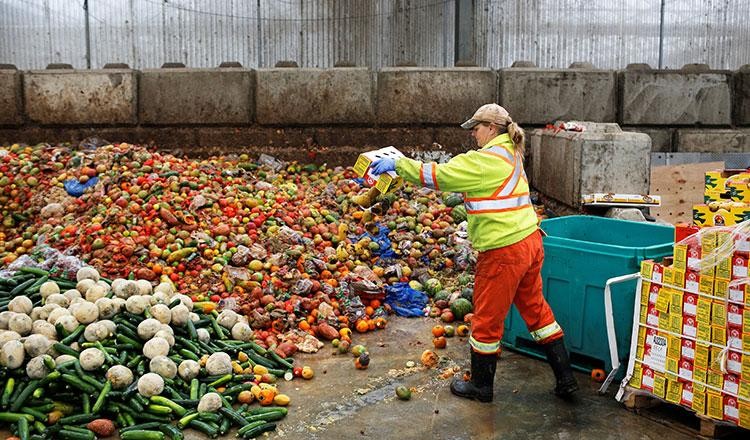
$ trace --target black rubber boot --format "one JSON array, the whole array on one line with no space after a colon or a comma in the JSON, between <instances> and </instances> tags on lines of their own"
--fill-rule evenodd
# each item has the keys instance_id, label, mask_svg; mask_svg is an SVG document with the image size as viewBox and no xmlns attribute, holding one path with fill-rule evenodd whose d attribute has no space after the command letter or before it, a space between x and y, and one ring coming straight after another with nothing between
<instances>
[{"instance_id":1,"label":"black rubber boot","mask_svg":"<svg viewBox=\"0 0 750 440\"><path fill-rule=\"evenodd\" d=\"M496 370L497 354L480 354L471 350L471 378L468 382L460 378L454 378L451 383L450 387L452 394L465 398L477 400L481 402L491 402L493 399L493 390L494 378Z\"/></svg>"},{"instance_id":2,"label":"black rubber boot","mask_svg":"<svg viewBox=\"0 0 750 440\"><path fill-rule=\"evenodd\" d=\"M579 389L577 382L573 374L570 364L569 356L565 346L563 337L552 342L542 345L545 349L548 361L554 373L556 380L556 385L553 393L560 397L569 397Z\"/></svg>"}]
</instances>

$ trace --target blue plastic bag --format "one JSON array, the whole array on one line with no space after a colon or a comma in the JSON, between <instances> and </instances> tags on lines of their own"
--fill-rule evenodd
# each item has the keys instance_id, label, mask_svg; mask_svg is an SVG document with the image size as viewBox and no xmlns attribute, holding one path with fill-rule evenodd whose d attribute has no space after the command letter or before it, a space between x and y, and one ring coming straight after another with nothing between
<instances>
[{"instance_id":1,"label":"blue plastic bag","mask_svg":"<svg viewBox=\"0 0 750 440\"><path fill-rule=\"evenodd\" d=\"M410 287L408 283L401 282L385 287L386 293L385 303L391 307L397 315L402 316L411 317L424 316L424 309L427 304L428 298L425 294Z\"/></svg>"},{"instance_id":2,"label":"blue plastic bag","mask_svg":"<svg viewBox=\"0 0 750 440\"><path fill-rule=\"evenodd\" d=\"M86 183L81 183L76 179L69 179L64 182L64 187L68 194L75 197L79 197L83 194L86 189L94 185L98 182L98 177L92 177Z\"/></svg>"},{"instance_id":3,"label":"blue plastic bag","mask_svg":"<svg viewBox=\"0 0 750 440\"><path fill-rule=\"evenodd\" d=\"M383 259L395 259L397 256L391 247L391 241L388 236L390 229L381 223L376 223L380 232L376 235L366 232L356 237L355 241L358 241L365 237L369 237L373 241L378 243L379 247L378 251L373 251L373 254L378 256Z\"/></svg>"}]
</instances>

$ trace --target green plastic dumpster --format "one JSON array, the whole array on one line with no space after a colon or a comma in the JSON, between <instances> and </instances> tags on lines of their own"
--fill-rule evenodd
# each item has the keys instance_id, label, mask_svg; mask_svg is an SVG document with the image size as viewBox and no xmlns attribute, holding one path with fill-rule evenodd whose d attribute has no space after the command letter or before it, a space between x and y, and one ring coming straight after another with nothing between
<instances>
[{"instance_id":1,"label":"green plastic dumpster","mask_svg":"<svg viewBox=\"0 0 750 440\"><path fill-rule=\"evenodd\" d=\"M568 216L544 220L540 225L547 235L543 240L545 259L542 269L543 292L563 330L574 368L589 372L593 369L603 369L608 372L612 369L604 313L604 289L607 279L640 271L640 262L646 259L659 259L673 254L674 228L670 226L590 216ZM611 285L612 301L619 359L622 364L627 364L632 326L634 299L636 284L635 280ZM532 339L517 309L513 307L505 322L503 345L511 349L544 359L544 353ZM625 372L621 368L620 377Z\"/></svg>"}]
</instances>

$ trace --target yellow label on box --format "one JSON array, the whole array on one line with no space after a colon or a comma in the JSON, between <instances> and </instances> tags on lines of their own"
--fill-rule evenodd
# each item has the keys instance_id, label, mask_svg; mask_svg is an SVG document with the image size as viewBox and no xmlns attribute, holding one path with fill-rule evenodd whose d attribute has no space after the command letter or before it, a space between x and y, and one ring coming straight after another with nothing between
<instances>
[{"instance_id":1,"label":"yellow label on box","mask_svg":"<svg viewBox=\"0 0 750 440\"><path fill-rule=\"evenodd\" d=\"M723 373L720 371L709 369L708 371L707 369L706 384L718 389L723 389L724 378L723 377Z\"/></svg>"},{"instance_id":2,"label":"yellow label on box","mask_svg":"<svg viewBox=\"0 0 750 440\"><path fill-rule=\"evenodd\" d=\"M663 312L659 314L658 323L658 327L661 329L665 330L670 331L671 326L671 322L669 313L665 313Z\"/></svg>"},{"instance_id":3,"label":"yellow label on box","mask_svg":"<svg viewBox=\"0 0 750 440\"><path fill-rule=\"evenodd\" d=\"M673 284L675 287L682 288L685 286L685 270L683 269L675 269L673 272Z\"/></svg>"},{"instance_id":4,"label":"yellow label on box","mask_svg":"<svg viewBox=\"0 0 750 440\"><path fill-rule=\"evenodd\" d=\"M712 305L712 309L711 320L712 325L722 326L726 327L726 323L727 311L726 304L722 302L714 301Z\"/></svg>"},{"instance_id":5,"label":"yellow label on box","mask_svg":"<svg viewBox=\"0 0 750 440\"><path fill-rule=\"evenodd\" d=\"M669 380L667 384L667 388L665 398L668 402L675 403L679 403L681 399L682 389L682 385L679 381Z\"/></svg>"},{"instance_id":6,"label":"yellow label on box","mask_svg":"<svg viewBox=\"0 0 750 440\"><path fill-rule=\"evenodd\" d=\"M693 400L691 406L694 411L698 414L705 415L706 413L706 395L705 391L698 391L694 385L693 396Z\"/></svg>"},{"instance_id":7,"label":"yellow label on box","mask_svg":"<svg viewBox=\"0 0 750 440\"><path fill-rule=\"evenodd\" d=\"M738 426L748 429L750 429L750 403L739 402L738 407L739 413L739 417Z\"/></svg>"},{"instance_id":8,"label":"yellow label on box","mask_svg":"<svg viewBox=\"0 0 750 440\"><path fill-rule=\"evenodd\" d=\"M680 337L670 335L668 338L667 352L667 356L676 359L674 360L679 360L681 356L682 340Z\"/></svg>"},{"instance_id":9,"label":"yellow label on box","mask_svg":"<svg viewBox=\"0 0 750 440\"><path fill-rule=\"evenodd\" d=\"M750 381L750 355L744 355L743 353L742 357L741 368L741 376L747 380Z\"/></svg>"},{"instance_id":10,"label":"yellow label on box","mask_svg":"<svg viewBox=\"0 0 750 440\"><path fill-rule=\"evenodd\" d=\"M707 411L706 413L709 417L721 420L723 419L723 399L721 394L710 391L706 393L707 407Z\"/></svg>"},{"instance_id":11,"label":"yellow label on box","mask_svg":"<svg viewBox=\"0 0 750 440\"><path fill-rule=\"evenodd\" d=\"M742 350L746 352L750 352L750 333L743 333L742 338Z\"/></svg>"},{"instance_id":12,"label":"yellow label on box","mask_svg":"<svg viewBox=\"0 0 750 440\"><path fill-rule=\"evenodd\" d=\"M711 339L713 343L721 345L726 347L726 341L727 331L726 327L720 326L712 325L712 335Z\"/></svg>"},{"instance_id":13,"label":"yellow label on box","mask_svg":"<svg viewBox=\"0 0 750 440\"><path fill-rule=\"evenodd\" d=\"M712 300L700 297L697 302L697 307L696 316L698 323L711 323L711 310Z\"/></svg>"},{"instance_id":14,"label":"yellow label on box","mask_svg":"<svg viewBox=\"0 0 750 440\"><path fill-rule=\"evenodd\" d=\"M651 283L649 282L644 281L642 284L640 303L643 305L647 305L648 303L650 292L651 287Z\"/></svg>"},{"instance_id":15,"label":"yellow label on box","mask_svg":"<svg viewBox=\"0 0 750 440\"><path fill-rule=\"evenodd\" d=\"M687 266L687 244L675 244L674 249L673 264L673 268L677 269L686 270Z\"/></svg>"},{"instance_id":16,"label":"yellow label on box","mask_svg":"<svg viewBox=\"0 0 750 440\"><path fill-rule=\"evenodd\" d=\"M707 370L709 364L709 356L707 350L705 352L699 353L696 348L694 363L694 374L699 369Z\"/></svg>"},{"instance_id":17,"label":"yellow label on box","mask_svg":"<svg viewBox=\"0 0 750 440\"><path fill-rule=\"evenodd\" d=\"M680 314L671 313L669 316L670 316L670 331L674 333L681 333L682 327L683 316Z\"/></svg>"},{"instance_id":18,"label":"yellow label on box","mask_svg":"<svg viewBox=\"0 0 750 440\"><path fill-rule=\"evenodd\" d=\"M636 388L640 389L642 385L641 381L642 379L642 369L641 364L637 363L636 363L635 367L634 365L632 376L629 382L629 385L635 388Z\"/></svg>"},{"instance_id":19,"label":"yellow label on box","mask_svg":"<svg viewBox=\"0 0 750 440\"><path fill-rule=\"evenodd\" d=\"M641 262L641 273L642 277L649 279L651 279L651 274L652 276L654 266L656 263L652 260L645 260Z\"/></svg>"},{"instance_id":20,"label":"yellow label on box","mask_svg":"<svg viewBox=\"0 0 750 440\"><path fill-rule=\"evenodd\" d=\"M717 247L721 246L733 240L732 236L732 232L724 230L719 230L717 231L716 232L716 239Z\"/></svg>"},{"instance_id":21,"label":"yellow label on box","mask_svg":"<svg viewBox=\"0 0 750 440\"><path fill-rule=\"evenodd\" d=\"M674 273L675 269L671 266L668 266L663 268L662 282L666 285L673 285L674 283Z\"/></svg>"},{"instance_id":22,"label":"yellow label on box","mask_svg":"<svg viewBox=\"0 0 750 440\"><path fill-rule=\"evenodd\" d=\"M705 392L706 390L705 384L707 375L707 369L703 368L694 367L693 375L694 385L694 390L697 391Z\"/></svg>"},{"instance_id":23,"label":"yellow label on box","mask_svg":"<svg viewBox=\"0 0 750 440\"><path fill-rule=\"evenodd\" d=\"M669 313L669 308L671 297L671 289L661 288L659 292L655 307L661 313Z\"/></svg>"},{"instance_id":24,"label":"yellow label on box","mask_svg":"<svg viewBox=\"0 0 750 440\"><path fill-rule=\"evenodd\" d=\"M727 298L729 286L729 280L720 278L715 278L714 295L715 296L723 298Z\"/></svg>"},{"instance_id":25,"label":"yellow label on box","mask_svg":"<svg viewBox=\"0 0 750 440\"><path fill-rule=\"evenodd\" d=\"M711 341L711 326L708 322L710 321L703 322L697 322L696 338L700 341L709 342Z\"/></svg>"},{"instance_id":26,"label":"yellow label on box","mask_svg":"<svg viewBox=\"0 0 750 440\"><path fill-rule=\"evenodd\" d=\"M653 394L660 398L664 398L666 390L666 379L661 373L654 372L654 379Z\"/></svg>"},{"instance_id":27,"label":"yellow label on box","mask_svg":"<svg viewBox=\"0 0 750 440\"><path fill-rule=\"evenodd\" d=\"M677 315L682 315L683 311L683 306L682 308L683 300L683 292L678 290L672 290L670 302L670 313Z\"/></svg>"},{"instance_id":28,"label":"yellow label on box","mask_svg":"<svg viewBox=\"0 0 750 440\"><path fill-rule=\"evenodd\" d=\"M742 330L743 334L750 334L750 308L746 307L743 311L743 326Z\"/></svg>"},{"instance_id":29,"label":"yellow label on box","mask_svg":"<svg viewBox=\"0 0 750 440\"><path fill-rule=\"evenodd\" d=\"M699 285L699 292L703 293L707 295L713 295L714 291L714 277L711 275L707 275L701 274Z\"/></svg>"},{"instance_id":30,"label":"yellow label on box","mask_svg":"<svg viewBox=\"0 0 750 440\"><path fill-rule=\"evenodd\" d=\"M717 235L715 231L709 230L705 230L701 232L700 244L704 254L711 252L716 249L717 241Z\"/></svg>"},{"instance_id":31,"label":"yellow label on box","mask_svg":"<svg viewBox=\"0 0 750 440\"><path fill-rule=\"evenodd\" d=\"M711 367L718 369L720 365L722 356L723 348L711 346L710 349L710 357L709 362Z\"/></svg>"},{"instance_id":32,"label":"yellow label on box","mask_svg":"<svg viewBox=\"0 0 750 440\"><path fill-rule=\"evenodd\" d=\"M717 263L715 273L716 278L727 280L731 280L732 270L732 262L731 258L720 258Z\"/></svg>"},{"instance_id":33,"label":"yellow label on box","mask_svg":"<svg viewBox=\"0 0 750 440\"><path fill-rule=\"evenodd\" d=\"M748 380L740 380L739 384L738 395L740 397L750 402L750 381Z\"/></svg>"},{"instance_id":34,"label":"yellow label on box","mask_svg":"<svg viewBox=\"0 0 750 440\"><path fill-rule=\"evenodd\" d=\"M647 319L648 312L648 308L647 305L641 305L641 308L639 318L639 322L642 323L646 323Z\"/></svg>"},{"instance_id":35,"label":"yellow label on box","mask_svg":"<svg viewBox=\"0 0 750 440\"><path fill-rule=\"evenodd\" d=\"M644 350L645 350L644 345L640 344L638 344L636 350L636 358L642 360L643 360Z\"/></svg>"},{"instance_id":36,"label":"yellow label on box","mask_svg":"<svg viewBox=\"0 0 750 440\"><path fill-rule=\"evenodd\" d=\"M665 364L665 370L668 372L676 374L679 370L679 359L672 358L667 356Z\"/></svg>"}]
</instances>

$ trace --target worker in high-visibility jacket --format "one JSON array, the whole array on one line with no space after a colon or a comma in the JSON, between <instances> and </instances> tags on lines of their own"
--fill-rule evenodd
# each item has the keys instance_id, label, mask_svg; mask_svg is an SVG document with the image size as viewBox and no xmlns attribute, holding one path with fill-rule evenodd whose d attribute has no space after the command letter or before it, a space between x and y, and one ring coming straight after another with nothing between
<instances>
[{"instance_id":1,"label":"worker in high-visibility jacket","mask_svg":"<svg viewBox=\"0 0 750 440\"><path fill-rule=\"evenodd\" d=\"M524 133L504 108L496 104L488 104L479 108L471 118L460 126L470 129L480 148L455 156L445 164L425 163L407 158L377 160L373 165L373 174L394 171L406 180L435 190L464 193L464 204L467 212L469 237L478 254L473 298L474 314L470 339L471 355L471 377L468 381L456 377L451 384L451 391L456 395L485 402L492 402L494 377L504 322L511 305L515 304L535 341L543 346L556 378L555 395L566 397L578 390L563 339L563 333L542 293L541 269L544 257L541 234L537 218L529 197L529 186L523 166L524 146Z\"/></svg>"}]
</instances>

